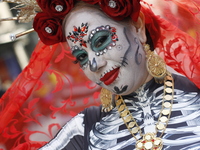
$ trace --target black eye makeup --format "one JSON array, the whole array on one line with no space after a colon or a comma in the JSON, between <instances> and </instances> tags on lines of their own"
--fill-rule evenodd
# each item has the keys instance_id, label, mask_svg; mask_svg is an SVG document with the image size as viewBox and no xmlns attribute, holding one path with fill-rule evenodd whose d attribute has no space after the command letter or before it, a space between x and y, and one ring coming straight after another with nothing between
<instances>
[{"instance_id":1,"label":"black eye makeup","mask_svg":"<svg viewBox=\"0 0 200 150\"><path fill-rule=\"evenodd\" d=\"M82 67L88 63L88 53L83 49L79 49L79 47L78 46L74 46L72 49L72 55L76 58L75 63L79 63L81 67Z\"/></svg>"},{"instance_id":2,"label":"black eye makeup","mask_svg":"<svg viewBox=\"0 0 200 150\"><path fill-rule=\"evenodd\" d=\"M104 26L102 26L95 28L97 29L92 30L89 36L88 43L89 43L92 50L93 51L94 51L97 56L101 55L107 52L107 50L111 50L113 46L114 47L116 45L116 41L118 41L118 36L116 34L116 28L112 27L111 27L108 25Z\"/></svg>"},{"instance_id":3,"label":"black eye makeup","mask_svg":"<svg viewBox=\"0 0 200 150\"><path fill-rule=\"evenodd\" d=\"M94 52L98 52L104 50L112 41L112 33L108 31L104 30L103 30L101 31L100 31L95 34L94 35L91 41L91 47Z\"/></svg>"}]
</instances>

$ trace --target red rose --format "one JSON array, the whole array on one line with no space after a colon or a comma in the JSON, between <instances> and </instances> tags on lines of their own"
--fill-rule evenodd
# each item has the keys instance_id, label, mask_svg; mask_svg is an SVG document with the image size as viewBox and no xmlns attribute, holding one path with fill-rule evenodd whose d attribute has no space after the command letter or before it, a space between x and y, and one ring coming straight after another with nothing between
<instances>
[{"instance_id":1,"label":"red rose","mask_svg":"<svg viewBox=\"0 0 200 150\"><path fill-rule=\"evenodd\" d=\"M90 4L96 4L101 0L81 0L83 1Z\"/></svg>"},{"instance_id":2,"label":"red rose","mask_svg":"<svg viewBox=\"0 0 200 150\"><path fill-rule=\"evenodd\" d=\"M74 6L74 1L76 0L37 0L37 2L40 7L43 11L44 12L49 13L50 16L56 16L61 18L65 16Z\"/></svg>"},{"instance_id":3,"label":"red rose","mask_svg":"<svg viewBox=\"0 0 200 150\"><path fill-rule=\"evenodd\" d=\"M100 5L103 11L108 15L115 20L121 20L125 18L130 16L136 22L139 15L140 9L140 0L100 0Z\"/></svg>"},{"instance_id":4,"label":"red rose","mask_svg":"<svg viewBox=\"0 0 200 150\"><path fill-rule=\"evenodd\" d=\"M43 43L46 45L52 45L57 43L66 41L66 40L63 34L62 29L62 20L56 17L51 17L47 14L43 12L39 13L38 12L34 19L33 26L34 30L38 33L38 35Z\"/></svg>"}]
</instances>

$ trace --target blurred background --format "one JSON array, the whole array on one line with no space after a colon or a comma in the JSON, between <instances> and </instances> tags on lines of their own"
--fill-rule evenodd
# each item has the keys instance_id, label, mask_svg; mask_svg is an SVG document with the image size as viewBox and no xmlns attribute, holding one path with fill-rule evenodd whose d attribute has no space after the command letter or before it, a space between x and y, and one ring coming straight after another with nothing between
<instances>
[{"instance_id":1,"label":"blurred background","mask_svg":"<svg viewBox=\"0 0 200 150\"><path fill-rule=\"evenodd\" d=\"M10 150L13 145L16 146L20 143L28 142L26 136L33 141L48 141L55 135L62 125L66 123L70 118L80 112L83 108L88 107L91 105L99 105L99 93L94 93L100 89L93 84L86 81L87 87L83 88L79 85L78 81L83 78L83 73L79 70L74 70L74 65L67 64L62 66L58 64L57 68L61 67L65 68L63 70L70 69L71 75L65 75L69 78L76 78L76 76L80 76L74 82L74 91L78 91L78 94L74 97L75 101L71 102L68 98L70 94L68 93L70 85L66 79L68 78L63 79L64 83L63 90L56 93L54 98L51 94L55 86L58 81L55 75L48 72L41 77L41 79L45 84L45 86L39 90L31 97L20 111L24 115L22 120L18 119L22 116L18 116L15 118L18 122L12 126L13 122L9 123L10 129L17 129L11 131L7 136L15 136L7 140L3 137L0 136L0 150ZM21 37L12 42L10 39L10 34L16 34L28 30L32 28L32 22L28 23L19 23L16 21L4 21L0 23L0 98L10 86L19 74L26 66L28 63L32 53L38 41L38 37L36 32L33 32L27 35ZM186 18L190 18L190 14L184 11L182 8L172 4L170 6L160 2L160 0L146 0L150 3L156 4L153 6L161 9L156 9L156 13L160 15L176 25L178 24L179 28L182 29L195 38L197 36L192 24L186 23L180 25L179 21L185 22L189 22ZM16 16L18 10L9 10L15 5L2 2L4 3L0 3L0 19L5 18ZM51 114L53 109L43 109L46 108L50 108L50 106L55 106L53 116L56 116L53 120ZM172 12L175 15L169 16L168 11ZM28 105L29 101L30 102L35 105L32 106ZM40 100L34 99L34 98L39 96ZM27 116L27 110L31 110ZM41 132L33 135L36 131ZM169 4L171 1L164 1ZM37 112L42 112L38 116ZM26 126L23 122L27 122ZM58 97L62 97L59 100ZM178 16L178 19L175 17Z\"/></svg>"},{"instance_id":2,"label":"blurred background","mask_svg":"<svg viewBox=\"0 0 200 150\"><path fill-rule=\"evenodd\" d=\"M32 28L32 23L19 23L16 21L2 21L4 22L0 22L0 96L9 88L11 84L21 71L27 64L29 60L31 54L37 42L37 33L33 32L14 41L11 41L10 36L12 33L15 34L25 31L31 28ZM11 17L16 16L17 10L14 10L10 11L10 9L15 5L6 3L2 2L4 3L0 3L0 18L7 18Z\"/></svg>"}]
</instances>

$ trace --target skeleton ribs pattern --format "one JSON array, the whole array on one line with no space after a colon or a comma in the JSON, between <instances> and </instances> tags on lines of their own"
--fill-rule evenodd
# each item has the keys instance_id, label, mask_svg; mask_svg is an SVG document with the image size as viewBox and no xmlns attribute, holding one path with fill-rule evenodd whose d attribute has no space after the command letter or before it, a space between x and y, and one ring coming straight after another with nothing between
<instances>
[{"instance_id":1,"label":"skeleton ribs pattern","mask_svg":"<svg viewBox=\"0 0 200 150\"><path fill-rule=\"evenodd\" d=\"M172 113L167 127L162 137L163 145L163 150L200 150L200 93L198 90L194 90L194 92L185 92L175 87L174 92L174 100L172 108ZM87 150L131 150L135 149L135 145L136 141L134 137L132 137L130 133L124 124L123 120L120 117L119 113L115 107L111 112L100 119L100 121L95 123L92 128L87 135L88 146ZM163 85L151 91L151 85L149 88L145 88L146 84L136 91L134 95L128 97L124 97L125 102L130 111L141 129L143 134L155 132L155 124L157 123L160 112L162 105ZM75 117L64 126L56 136L55 138L42 148L39 150L58 149L70 149L66 147L76 135L86 139L84 132L84 117L87 117L83 112ZM136 134L137 139L141 139L140 134ZM76 140L77 144L74 145L81 145L78 140ZM90 113L88 117L91 118L92 113ZM159 130L158 133L159 136Z\"/></svg>"},{"instance_id":2,"label":"skeleton ribs pattern","mask_svg":"<svg viewBox=\"0 0 200 150\"><path fill-rule=\"evenodd\" d=\"M162 139L164 146L163 150L173 150L174 148L178 148L182 150L195 150L200 149L200 97L196 92L186 93L175 88L174 105L173 103L172 114L168 126ZM97 150L101 149L114 150L125 148L129 146L133 145L133 149L136 142L135 138L130 138L126 140L126 137L130 137L130 133L127 128L121 127L124 125L123 121L120 117L118 112L115 108L110 115L105 117L99 122L95 126L90 133L90 141L89 150ZM132 100L125 99L126 104L142 130L142 133L146 133L155 132L155 125L157 122L161 108L162 100L162 95L163 87L159 88L150 95L152 96L148 96L148 89L146 90L142 87L137 91L137 95L135 97L139 100L136 102ZM138 134L137 139L141 136ZM119 140L124 138L125 140Z\"/></svg>"}]
</instances>

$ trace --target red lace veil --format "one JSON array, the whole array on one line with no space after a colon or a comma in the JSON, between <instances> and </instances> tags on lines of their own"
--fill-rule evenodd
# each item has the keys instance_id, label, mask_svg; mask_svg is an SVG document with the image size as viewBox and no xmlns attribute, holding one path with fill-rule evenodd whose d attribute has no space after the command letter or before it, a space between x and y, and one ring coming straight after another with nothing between
<instances>
[{"instance_id":1,"label":"red lace veil","mask_svg":"<svg viewBox=\"0 0 200 150\"><path fill-rule=\"evenodd\" d=\"M72 63L73 59L68 48L66 43L59 43L48 47L39 41L31 57L30 62L7 91L0 100L0 121L0 149L5 150L16 149L25 150L30 149L34 150L40 147L50 140L56 133L67 121L85 108L94 105L100 105L99 98L99 87L87 79L79 68L79 66ZM146 18L145 22L156 47L157 53L162 56L168 65L178 72L186 76L200 88L200 34L200 0L155 0L151 3L141 2L142 6L141 10L144 14ZM159 31L158 25L160 28L160 33Z\"/></svg>"}]
</instances>

